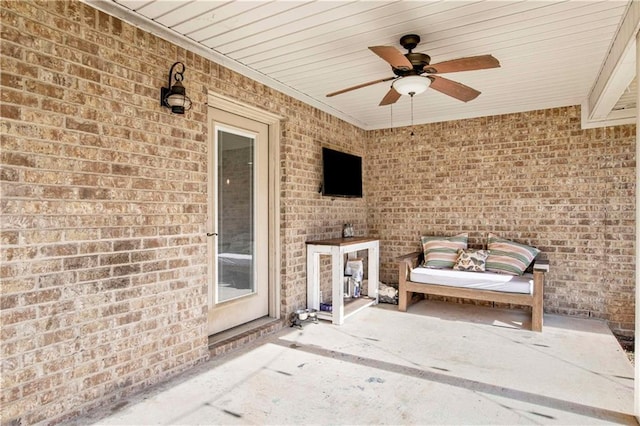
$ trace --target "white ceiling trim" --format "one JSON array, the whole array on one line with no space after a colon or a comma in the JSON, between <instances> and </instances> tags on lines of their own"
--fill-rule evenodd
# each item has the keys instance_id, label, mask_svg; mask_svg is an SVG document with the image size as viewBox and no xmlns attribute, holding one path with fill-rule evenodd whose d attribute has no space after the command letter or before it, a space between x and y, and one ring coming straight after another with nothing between
<instances>
[{"instance_id":1,"label":"white ceiling trim","mask_svg":"<svg viewBox=\"0 0 640 426\"><path fill-rule=\"evenodd\" d=\"M447 73L446 78L474 88L483 94L467 104L432 89L414 99L415 124L420 124L582 104L593 122L603 126L602 121L634 113L619 106L619 94L632 90L627 87L634 74L634 59L626 54L633 51L634 37L615 37L618 32L625 36L638 27L633 10L640 16L640 1L620 0L533 0L481 1L477 0L369 1L336 1L122 0L81 0L87 4L238 73L365 130L389 128L391 107L379 107L378 103L389 90L390 82L375 84L328 98L327 93L395 76L391 67L367 48L376 45L394 46L403 52L398 42L403 34L418 33L423 41L414 51L427 53L434 63L475 55L492 54L501 62L501 68L463 73ZM411 124L409 97L403 96L393 107L394 115L403 118L392 126Z\"/></svg>"},{"instance_id":2,"label":"white ceiling trim","mask_svg":"<svg viewBox=\"0 0 640 426\"><path fill-rule=\"evenodd\" d=\"M631 83L636 75L636 37L640 27L640 1L633 1L629 5L621 24L600 72L588 97L582 105L582 128L591 128L622 124L631 124L636 122L636 108L613 111L614 106Z\"/></svg>"},{"instance_id":3,"label":"white ceiling trim","mask_svg":"<svg viewBox=\"0 0 640 426\"><path fill-rule=\"evenodd\" d=\"M132 13L126 8L110 0L80 0L83 2L101 11L118 18L132 25L188 50L211 60L223 66L250 78L258 82L337 117L349 123L366 130L366 124L326 104L320 102L273 79L231 59L211 49L206 48L196 42L173 31L153 21Z\"/></svg>"}]
</instances>

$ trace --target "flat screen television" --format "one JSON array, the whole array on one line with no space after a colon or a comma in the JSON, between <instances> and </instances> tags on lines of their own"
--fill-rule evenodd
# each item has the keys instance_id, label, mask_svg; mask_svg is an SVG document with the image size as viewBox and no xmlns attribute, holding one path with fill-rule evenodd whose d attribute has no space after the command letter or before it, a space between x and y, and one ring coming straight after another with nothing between
<instances>
[{"instance_id":1,"label":"flat screen television","mask_svg":"<svg viewBox=\"0 0 640 426\"><path fill-rule=\"evenodd\" d=\"M322 148L323 170L322 194L323 196L361 198L363 196L362 187L362 157L324 147Z\"/></svg>"}]
</instances>

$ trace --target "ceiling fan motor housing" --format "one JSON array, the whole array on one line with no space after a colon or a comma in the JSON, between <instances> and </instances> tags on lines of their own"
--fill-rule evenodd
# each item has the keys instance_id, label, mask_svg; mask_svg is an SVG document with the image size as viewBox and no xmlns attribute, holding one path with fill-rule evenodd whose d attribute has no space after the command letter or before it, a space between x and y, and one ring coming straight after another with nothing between
<instances>
[{"instance_id":1,"label":"ceiling fan motor housing","mask_svg":"<svg viewBox=\"0 0 640 426\"><path fill-rule=\"evenodd\" d=\"M430 64L430 56L426 54L422 53L408 53L404 55L411 63L413 67L412 69L394 68L392 67L393 72L398 76L419 75L423 73L426 66Z\"/></svg>"},{"instance_id":2,"label":"ceiling fan motor housing","mask_svg":"<svg viewBox=\"0 0 640 426\"><path fill-rule=\"evenodd\" d=\"M399 77L403 77L411 75L419 75L423 73L423 68L430 64L430 56L423 53L415 53L411 51L420 43L420 36L416 34L410 34L400 37L400 44L409 51L404 55L412 65L412 69L398 68L392 68L393 72Z\"/></svg>"}]
</instances>

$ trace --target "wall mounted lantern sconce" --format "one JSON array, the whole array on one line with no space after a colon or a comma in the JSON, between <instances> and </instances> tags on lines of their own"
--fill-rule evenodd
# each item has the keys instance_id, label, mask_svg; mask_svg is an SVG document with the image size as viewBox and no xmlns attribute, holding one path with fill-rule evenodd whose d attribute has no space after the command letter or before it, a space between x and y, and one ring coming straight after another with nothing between
<instances>
[{"instance_id":1,"label":"wall mounted lantern sconce","mask_svg":"<svg viewBox=\"0 0 640 426\"><path fill-rule=\"evenodd\" d=\"M176 62L170 68L168 80L168 87L162 87L160 101L162 106L166 107L171 109L172 113L179 114L184 114L185 111L190 109L192 105L190 98L186 94L186 90L182 83L184 78L185 66L182 62ZM177 66L182 67L176 69L174 73L174 70ZM172 86L172 77L175 82Z\"/></svg>"}]
</instances>

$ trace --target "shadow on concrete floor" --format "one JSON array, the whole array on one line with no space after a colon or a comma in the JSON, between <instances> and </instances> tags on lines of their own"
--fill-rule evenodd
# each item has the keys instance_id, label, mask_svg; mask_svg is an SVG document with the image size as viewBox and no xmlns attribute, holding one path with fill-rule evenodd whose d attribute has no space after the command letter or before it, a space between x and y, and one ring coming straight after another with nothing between
<instances>
[{"instance_id":1,"label":"shadow on concrete floor","mask_svg":"<svg viewBox=\"0 0 640 426\"><path fill-rule=\"evenodd\" d=\"M170 381L119 402L118 407L107 407L77 420L77 424L503 424L637 424L633 412L633 369L620 346L603 322L550 315L546 315L543 333L526 330L526 312L426 301L421 301L402 314L393 305L371 307L351 317L341 327L325 322L306 324L302 330L287 328L232 353L215 358Z\"/></svg>"}]
</instances>

